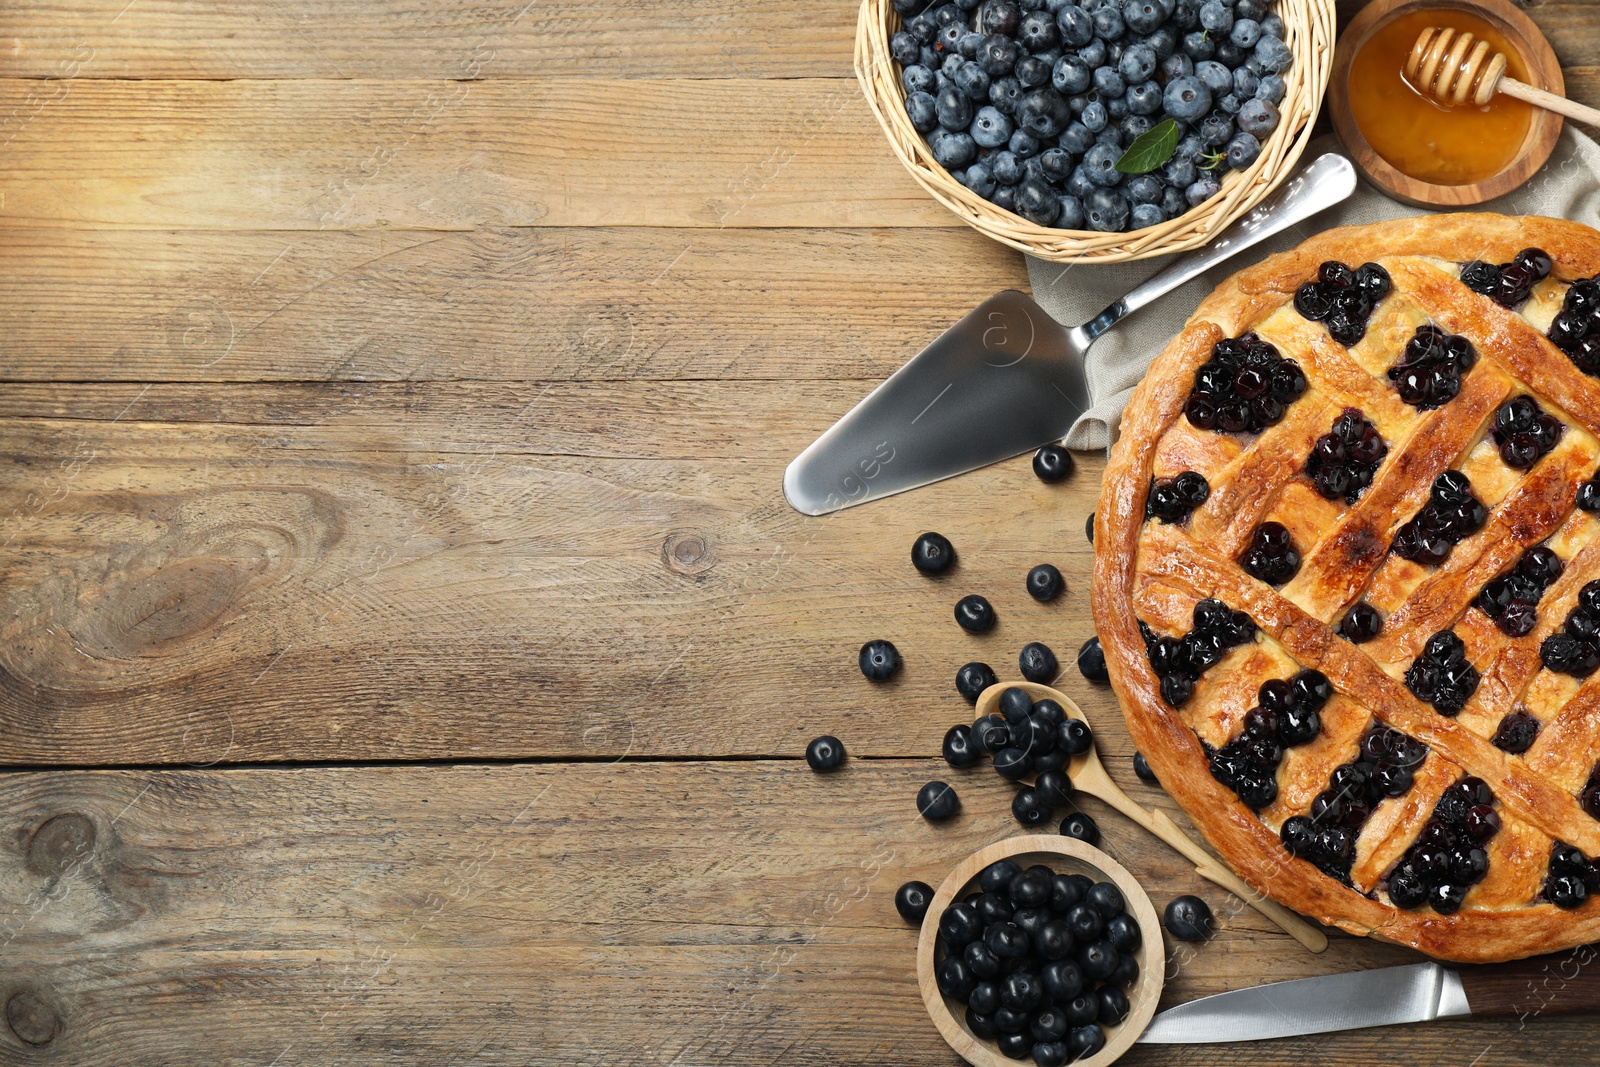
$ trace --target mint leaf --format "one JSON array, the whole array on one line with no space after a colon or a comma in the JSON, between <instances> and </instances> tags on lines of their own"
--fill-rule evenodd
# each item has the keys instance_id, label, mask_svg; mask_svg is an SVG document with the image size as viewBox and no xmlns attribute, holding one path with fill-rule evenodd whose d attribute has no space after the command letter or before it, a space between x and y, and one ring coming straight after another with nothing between
<instances>
[{"instance_id":1,"label":"mint leaf","mask_svg":"<svg viewBox=\"0 0 1600 1067\"><path fill-rule=\"evenodd\" d=\"M1115 163L1115 170L1125 174L1145 174L1164 164L1172 157L1179 139L1179 131L1176 122L1169 117L1136 138Z\"/></svg>"}]
</instances>

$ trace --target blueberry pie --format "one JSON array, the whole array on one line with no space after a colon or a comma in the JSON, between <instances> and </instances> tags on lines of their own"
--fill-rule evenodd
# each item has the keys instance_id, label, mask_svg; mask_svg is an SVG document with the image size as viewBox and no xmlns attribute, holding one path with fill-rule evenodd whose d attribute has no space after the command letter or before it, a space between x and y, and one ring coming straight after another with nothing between
<instances>
[{"instance_id":1,"label":"blueberry pie","mask_svg":"<svg viewBox=\"0 0 1600 1067\"><path fill-rule=\"evenodd\" d=\"M1210 841L1255 888L1319 921L1458 961L1500 961L1600 940L1600 232L1568 221L1464 212L1334 230L1232 276L1205 300L1132 396L1106 473L1097 522L1094 611L1106 666L1147 765Z\"/></svg>"}]
</instances>

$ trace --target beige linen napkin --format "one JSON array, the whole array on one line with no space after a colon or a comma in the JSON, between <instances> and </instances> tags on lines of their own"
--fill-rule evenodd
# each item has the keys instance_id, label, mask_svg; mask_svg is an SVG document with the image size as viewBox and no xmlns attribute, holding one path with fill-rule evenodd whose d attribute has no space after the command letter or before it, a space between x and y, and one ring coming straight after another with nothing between
<instances>
[{"instance_id":1,"label":"beige linen napkin","mask_svg":"<svg viewBox=\"0 0 1600 1067\"><path fill-rule=\"evenodd\" d=\"M1155 356L1179 330L1204 297L1227 276L1274 253L1290 248L1325 229L1428 213L1391 199L1363 180L1350 199L1247 250L1184 285L1130 317L1095 343L1086 360L1086 373L1092 404L1075 422L1063 442L1071 449L1101 449L1112 443L1126 401ZM1543 215L1567 218L1600 228L1600 146L1567 124L1548 163L1521 188L1473 209L1512 215ZM1176 257L1102 266L1062 265L1026 256L1034 299L1061 323L1071 326L1084 322ZM1310 143L1302 160L1308 161L1327 151L1343 151L1332 135Z\"/></svg>"}]
</instances>

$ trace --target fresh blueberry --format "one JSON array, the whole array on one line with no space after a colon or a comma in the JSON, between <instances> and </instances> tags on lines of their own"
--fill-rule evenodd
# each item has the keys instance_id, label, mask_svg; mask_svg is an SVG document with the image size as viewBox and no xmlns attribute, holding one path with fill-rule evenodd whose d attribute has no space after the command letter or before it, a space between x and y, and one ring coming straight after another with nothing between
<instances>
[{"instance_id":1,"label":"fresh blueberry","mask_svg":"<svg viewBox=\"0 0 1600 1067\"><path fill-rule=\"evenodd\" d=\"M1222 0L1208 0L1199 8L1199 18L1201 27L1210 34L1225 34L1231 31L1234 20L1232 5Z\"/></svg>"},{"instance_id":2,"label":"fresh blueberry","mask_svg":"<svg viewBox=\"0 0 1600 1067\"><path fill-rule=\"evenodd\" d=\"M1021 161L1011 150L1003 150L993 154L989 161L989 169L995 181L1000 184L1012 185L1022 180L1022 170Z\"/></svg>"},{"instance_id":3,"label":"fresh blueberry","mask_svg":"<svg viewBox=\"0 0 1600 1067\"><path fill-rule=\"evenodd\" d=\"M1233 87L1233 76L1229 68L1213 59L1196 63L1195 75L1214 96L1232 91Z\"/></svg>"},{"instance_id":4,"label":"fresh blueberry","mask_svg":"<svg viewBox=\"0 0 1600 1067\"><path fill-rule=\"evenodd\" d=\"M981 162L974 162L962 172L953 175L962 184L985 199L989 198L995 191L997 185L989 168Z\"/></svg>"},{"instance_id":5,"label":"fresh blueberry","mask_svg":"<svg viewBox=\"0 0 1600 1067\"><path fill-rule=\"evenodd\" d=\"M909 33L903 30L894 34L890 40L890 53L893 59L903 67L915 64L920 56L920 43Z\"/></svg>"},{"instance_id":6,"label":"fresh blueberry","mask_svg":"<svg viewBox=\"0 0 1600 1067\"><path fill-rule=\"evenodd\" d=\"M965 1001L971 993L976 981L970 970L960 957L947 957L936 968L936 980L939 990L946 996Z\"/></svg>"},{"instance_id":7,"label":"fresh blueberry","mask_svg":"<svg viewBox=\"0 0 1600 1067\"><path fill-rule=\"evenodd\" d=\"M1101 838L1100 831L1096 823L1087 813L1075 812L1065 817L1060 826L1059 831L1060 835L1076 839L1092 846L1098 846Z\"/></svg>"},{"instance_id":8,"label":"fresh blueberry","mask_svg":"<svg viewBox=\"0 0 1600 1067\"><path fill-rule=\"evenodd\" d=\"M1213 197L1220 191L1220 185L1214 174L1206 173L1185 189L1185 197L1190 207L1196 207Z\"/></svg>"},{"instance_id":9,"label":"fresh blueberry","mask_svg":"<svg viewBox=\"0 0 1600 1067\"><path fill-rule=\"evenodd\" d=\"M1234 45L1242 49L1251 49L1257 44L1261 37L1260 26L1258 22L1247 18L1240 18L1235 20L1233 27L1229 34L1229 41Z\"/></svg>"},{"instance_id":10,"label":"fresh blueberry","mask_svg":"<svg viewBox=\"0 0 1600 1067\"><path fill-rule=\"evenodd\" d=\"M948 85L937 94L936 101L936 111L940 125L950 131L965 131L970 125L974 116L973 102L955 85Z\"/></svg>"},{"instance_id":11,"label":"fresh blueberry","mask_svg":"<svg viewBox=\"0 0 1600 1067\"><path fill-rule=\"evenodd\" d=\"M1228 143L1225 150L1228 163L1234 170L1242 170L1250 166L1260 157L1261 143L1255 136L1247 132L1238 132Z\"/></svg>"},{"instance_id":12,"label":"fresh blueberry","mask_svg":"<svg viewBox=\"0 0 1600 1067\"><path fill-rule=\"evenodd\" d=\"M871 681L879 682L888 680L901 666L901 657L893 644L883 640L873 640L864 644L859 651L858 662L862 674Z\"/></svg>"},{"instance_id":13,"label":"fresh blueberry","mask_svg":"<svg viewBox=\"0 0 1600 1067\"><path fill-rule=\"evenodd\" d=\"M1259 141L1264 141L1277 127L1280 121L1280 115L1276 105L1259 98L1250 98L1243 103L1236 118L1236 122L1240 130L1255 137Z\"/></svg>"},{"instance_id":14,"label":"fresh blueberry","mask_svg":"<svg viewBox=\"0 0 1600 1067\"><path fill-rule=\"evenodd\" d=\"M1049 770L1038 773L1034 789L1041 803L1052 806L1060 806L1069 802L1073 792L1073 786L1067 774L1061 770Z\"/></svg>"},{"instance_id":15,"label":"fresh blueberry","mask_svg":"<svg viewBox=\"0 0 1600 1067\"><path fill-rule=\"evenodd\" d=\"M1098 68L1093 72L1092 81L1093 88L1102 100L1108 100L1112 98L1121 96L1126 90L1126 81L1117 70L1109 66L1103 66Z\"/></svg>"},{"instance_id":16,"label":"fresh blueberry","mask_svg":"<svg viewBox=\"0 0 1600 1067\"><path fill-rule=\"evenodd\" d=\"M1222 64L1231 70L1242 64L1250 54L1233 43L1230 39L1223 39L1218 41L1215 57L1216 61Z\"/></svg>"},{"instance_id":17,"label":"fresh blueberry","mask_svg":"<svg viewBox=\"0 0 1600 1067\"><path fill-rule=\"evenodd\" d=\"M1138 34L1148 34L1153 32L1163 23L1170 12L1171 8L1153 0L1124 0L1122 8L1123 18L1128 29Z\"/></svg>"},{"instance_id":18,"label":"fresh blueberry","mask_svg":"<svg viewBox=\"0 0 1600 1067\"><path fill-rule=\"evenodd\" d=\"M1080 648L1076 658L1077 666L1086 680L1095 684L1106 684L1110 681L1102 647L1098 637L1091 637Z\"/></svg>"},{"instance_id":19,"label":"fresh blueberry","mask_svg":"<svg viewBox=\"0 0 1600 1067\"><path fill-rule=\"evenodd\" d=\"M948 169L964 167L975 158L977 151L976 146L970 135L964 132L953 132L941 127L933 132L928 141L936 162Z\"/></svg>"},{"instance_id":20,"label":"fresh blueberry","mask_svg":"<svg viewBox=\"0 0 1600 1067\"><path fill-rule=\"evenodd\" d=\"M1086 204L1086 218L1091 229L1106 232L1114 232L1124 230L1127 226L1130 208L1126 196L1117 190L1102 188L1094 190Z\"/></svg>"},{"instance_id":21,"label":"fresh blueberry","mask_svg":"<svg viewBox=\"0 0 1600 1067\"><path fill-rule=\"evenodd\" d=\"M906 96L905 105L908 117L913 125L919 132L928 133L939 127L938 123L934 98L928 93L923 91L913 91Z\"/></svg>"},{"instance_id":22,"label":"fresh blueberry","mask_svg":"<svg viewBox=\"0 0 1600 1067\"><path fill-rule=\"evenodd\" d=\"M1030 221L1042 226L1050 226L1056 221L1060 208L1058 195L1046 181L1030 178L1024 180L1018 188L1017 201L1017 212Z\"/></svg>"},{"instance_id":23,"label":"fresh blueberry","mask_svg":"<svg viewBox=\"0 0 1600 1067\"><path fill-rule=\"evenodd\" d=\"M1100 101L1096 100L1088 104L1078 118L1078 122L1092 133L1097 133L1106 128L1110 120L1108 111Z\"/></svg>"},{"instance_id":24,"label":"fresh blueberry","mask_svg":"<svg viewBox=\"0 0 1600 1067\"><path fill-rule=\"evenodd\" d=\"M1188 206L1183 191L1183 187L1169 185L1163 192L1161 205L1164 215L1168 218L1173 218L1183 213Z\"/></svg>"},{"instance_id":25,"label":"fresh blueberry","mask_svg":"<svg viewBox=\"0 0 1600 1067\"><path fill-rule=\"evenodd\" d=\"M1194 60L1183 52L1175 52L1160 61L1158 66L1157 80L1165 85L1178 78L1192 76L1194 67Z\"/></svg>"},{"instance_id":26,"label":"fresh blueberry","mask_svg":"<svg viewBox=\"0 0 1600 1067\"><path fill-rule=\"evenodd\" d=\"M1213 914L1203 899L1192 895L1184 895L1173 899L1166 908L1164 914L1164 923L1167 929L1175 938L1185 941L1202 941L1210 937L1213 927Z\"/></svg>"},{"instance_id":27,"label":"fresh blueberry","mask_svg":"<svg viewBox=\"0 0 1600 1067\"><path fill-rule=\"evenodd\" d=\"M1164 165L1161 171L1161 179L1168 186L1180 190L1195 181L1198 176L1198 171L1195 165L1191 160L1174 158Z\"/></svg>"},{"instance_id":28,"label":"fresh blueberry","mask_svg":"<svg viewBox=\"0 0 1600 1067\"><path fill-rule=\"evenodd\" d=\"M1181 45L1183 54L1196 63L1214 58L1215 52L1215 42L1206 31L1195 30L1184 34Z\"/></svg>"},{"instance_id":29,"label":"fresh blueberry","mask_svg":"<svg viewBox=\"0 0 1600 1067\"><path fill-rule=\"evenodd\" d=\"M1025 827L1037 826L1049 820L1051 813L1050 807L1039 796L1035 788L1023 788L1014 794L1012 804L1012 812L1015 819Z\"/></svg>"},{"instance_id":30,"label":"fresh blueberry","mask_svg":"<svg viewBox=\"0 0 1600 1067\"><path fill-rule=\"evenodd\" d=\"M1142 753L1136 752L1132 759L1133 766L1136 776L1142 781L1151 785L1159 785L1159 780L1149 765Z\"/></svg>"},{"instance_id":31,"label":"fresh blueberry","mask_svg":"<svg viewBox=\"0 0 1600 1067\"><path fill-rule=\"evenodd\" d=\"M1116 169L1116 163L1121 154L1116 148L1105 144L1097 144L1086 153L1083 163L1085 170L1091 181L1101 188L1110 188L1120 183L1124 177L1123 173ZM1094 215L1094 204L1086 204L1092 224Z\"/></svg>"},{"instance_id":32,"label":"fresh blueberry","mask_svg":"<svg viewBox=\"0 0 1600 1067\"><path fill-rule=\"evenodd\" d=\"M969 62L961 65L949 76L954 86L966 96L968 100L978 103L985 101L989 98L991 79L978 64Z\"/></svg>"},{"instance_id":33,"label":"fresh blueberry","mask_svg":"<svg viewBox=\"0 0 1600 1067\"><path fill-rule=\"evenodd\" d=\"M1041 145L1037 138L1023 130L1015 130L1008 144L1009 151L1020 159L1030 158L1039 154L1041 149Z\"/></svg>"},{"instance_id":34,"label":"fresh blueberry","mask_svg":"<svg viewBox=\"0 0 1600 1067\"><path fill-rule=\"evenodd\" d=\"M821 773L835 770L844 763L845 749L839 739L830 735L824 735L813 740L808 746L806 752L806 759L812 770Z\"/></svg>"},{"instance_id":35,"label":"fresh blueberry","mask_svg":"<svg viewBox=\"0 0 1600 1067\"><path fill-rule=\"evenodd\" d=\"M1264 35L1256 42L1252 58L1268 73L1276 75L1288 69L1294 59L1289 48L1280 38Z\"/></svg>"},{"instance_id":36,"label":"fresh blueberry","mask_svg":"<svg viewBox=\"0 0 1600 1067\"><path fill-rule=\"evenodd\" d=\"M1016 64L1014 76L1024 89L1031 89L1050 83L1052 74L1052 64L1039 56L1022 56Z\"/></svg>"},{"instance_id":37,"label":"fresh blueberry","mask_svg":"<svg viewBox=\"0 0 1600 1067\"><path fill-rule=\"evenodd\" d=\"M934 889L922 881L909 881L898 888L895 898L895 908L906 922L921 923L934 896Z\"/></svg>"},{"instance_id":38,"label":"fresh blueberry","mask_svg":"<svg viewBox=\"0 0 1600 1067\"><path fill-rule=\"evenodd\" d=\"M1092 1057L1105 1047L1106 1040L1104 1032L1098 1024L1090 1023L1085 1025L1077 1026L1068 1032L1065 1044L1067 1055L1071 1062ZM1092 1000L1096 1007L1096 1014L1098 1017L1098 1000Z\"/></svg>"},{"instance_id":39,"label":"fresh blueberry","mask_svg":"<svg viewBox=\"0 0 1600 1067\"><path fill-rule=\"evenodd\" d=\"M1016 33L1023 15L1021 6L1013 0L993 0L984 5L980 20L983 31L990 34L1012 35Z\"/></svg>"},{"instance_id":40,"label":"fresh blueberry","mask_svg":"<svg viewBox=\"0 0 1600 1067\"><path fill-rule=\"evenodd\" d=\"M1083 204L1077 197L1068 195L1059 196L1060 210L1054 226L1059 229L1082 230L1086 220Z\"/></svg>"},{"instance_id":41,"label":"fresh blueberry","mask_svg":"<svg viewBox=\"0 0 1600 1067\"><path fill-rule=\"evenodd\" d=\"M1240 67L1233 70L1233 93L1241 100L1245 100L1254 96L1259 86L1259 76L1247 67Z\"/></svg>"},{"instance_id":42,"label":"fresh blueberry","mask_svg":"<svg viewBox=\"0 0 1600 1067\"><path fill-rule=\"evenodd\" d=\"M1212 91L1198 76L1186 76L1175 79L1168 83L1163 96L1163 103L1168 116L1180 122L1197 122L1210 112L1212 104Z\"/></svg>"},{"instance_id":43,"label":"fresh blueberry","mask_svg":"<svg viewBox=\"0 0 1600 1067\"><path fill-rule=\"evenodd\" d=\"M1163 91L1158 83L1152 79L1147 79L1129 87L1124 98L1127 107L1131 115L1143 117L1153 116L1162 109L1164 100Z\"/></svg>"},{"instance_id":44,"label":"fresh blueberry","mask_svg":"<svg viewBox=\"0 0 1600 1067\"><path fill-rule=\"evenodd\" d=\"M1040 87L1027 92L1018 104L1016 117L1020 125L1036 136L1043 138L1057 137L1071 121L1072 115L1065 98L1051 87Z\"/></svg>"},{"instance_id":45,"label":"fresh blueberry","mask_svg":"<svg viewBox=\"0 0 1600 1067\"><path fill-rule=\"evenodd\" d=\"M1081 48L1089 44L1094 37L1095 29L1092 17L1087 11L1075 5L1060 7L1056 16L1059 39L1062 45L1073 48Z\"/></svg>"},{"instance_id":46,"label":"fresh blueberry","mask_svg":"<svg viewBox=\"0 0 1600 1067\"><path fill-rule=\"evenodd\" d=\"M1003 114L1015 118L1025 92L1018 81L1013 76L992 80L988 94L990 104Z\"/></svg>"},{"instance_id":47,"label":"fresh blueberry","mask_svg":"<svg viewBox=\"0 0 1600 1067\"><path fill-rule=\"evenodd\" d=\"M1238 95L1231 91L1218 97L1215 102L1217 110L1235 118L1244 103Z\"/></svg>"},{"instance_id":48,"label":"fresh blueberry","mask_svg":"<svg viewBox=\"0 0 1600 1067\"><path fill-rule=\"evenodd\" d=\"M1282 40L1286 32L1286 28L1281 17L1275 13L1269 13L1259 20L1263 37L1271 37Z\"/></svg>"},{"instance_id":49,"label":"fresh blueberry","mask_svg":"<svg viewBox=\"0 0 1600 1067\"><path fill-rule=\"evenodd\" d=\"M997 678L993 670L985 663L974 661L964 665L958 670L956 678L956 689L970 703L975 704L982 692L990 686L996 684Z\"/></svg>"},{"instance_id":50,"label":"fresh blueberry","mask_svg":"<svg viewBox=\"0 0 1600 1067\"><path fill-rule=\"evenodd\" d=\"M1092 14L1095 31L1100 38L1108 42L1116 41L1124 35L1126 28L1120 9L1107 5L1095 10Z\"/></svg>"},{"instance_id":51,"label":"fresh blueberry","mask_svg":"<svg viewBox=\"0 0 1600 1067\"><path fill-rule=\"evenodd\" d=\"M998 207L1008 211L1013 211L1015 207L1015 196L1016 186L999 185L990 201Z\"/></svg>"},{"instance_id":52,"label":"fresh blueberry","mask_svg":"<svg viewBox=\"0 0 1600 1067\"><path fill-rule=\"evenodd\" d=\"M982 753L977 750L973 743L971 728L964 724L957 724L947 731L942 744L942 754L947 763L958 768L970 766L981 758Z\"/></svg>"},{"instance_id":53,"label":"fresh blueberry","mask_svg":"<svg viewBox=\"0 0 1600 1067\"><path fill-rule=\"evenodd\" d=\"M998 703L998 711L1008 724L1021 724L1032 713L1033 700L1026 690L1019 686L1010 686L1001 692Z\"/></svg>"},{"instance_id":54,"label":"fresh blueberry","mask_svg":"<svg viewBox=\"0 0 1600 1067\"><path fill-rule=\"evenodd\" d=\"M1137 204L1159 203L1162 188L1161 180L1150 173L1133 177L1127 183L1126 191L1131 200Z\"/></svg>"},{"instance_id":55,"label":"fresh blueberry","mask_svg":"<svg viewBox=\"0 0 1600 1067\"><path fill-rule=\"evenodd\" d=\"M1057 659L1052 650L1041 642L1032 642L1024 646L1019 656L1019 671L1026 680L1037 683L1047 683L1055 678L1059 670Z\"/></svg>"},{"instance_id":56,"label":"fresh blueberry","mask_svg":"<svg viewBox=\"0 0 1600 1067\"><path fill-rule=\"evenodd\" d=\"M1037 53L1054 47L1059 43L1060 37L1055 18L1048 11L1036 10L1023 17L1017 32L1017 39L1020 44L1031 52Z\"/></svg>"},{"instance_id":57,"label":"fresh blueberry","mask_svg":"<svg viewBox=\"0 0 1600 1067\"><path fill-rule=\"evenodd\" d=\"M1064 581L1060 572L1054 565L1046 563L1032 568L1028 574L1026 584L1027 591L1035 600L1042 603L1052 601L1064 589Z\"/></svg>"},{"instance_id":58,"label":"fresh blueberry","mask_svg":"<svg viewBox=\"0 0 1600 1067\"><path fill-rule=\"evenodd\" d=\"M1038 449L1033 460L1033 472L1044 482L1059 482L1071 474L1075 468L1070 452L1060 444L1049 444Z\"/></svg>"},{"instance_id":59,"label":"fresh blueberry","mask_svg":"<svg viewBox=\"0 0 1600 1067\"><path fill-rule=\"evenodd\" d=\"M1148 44L1140 43L1129 46L1123 53L1118 65L1118 72L1127 83L1134 84L1143 82L1151 78L1155 72L1158 61L1154 51Z\"/></svg>"},{"instance_id":60,"label":"fresh blueberry","mask_svg":"<svg viewBox=\"0 0 1600 1067\"><path fill-rule=\"evenodd\" d=\"M912 65L904 68L901 75L902 85L908 93L924 93L931 94L936 88L936 76L930 68L920 65Z\"/></svg>"},{"instance_id":61,"label":"fresh blueberry","mask_svg":"<svg viewBox=\"0 0 1600 1067\"><path fill-rule=\"evenodd\" d=\"M1013 131L1012 121L992 105L980 108L974 117L970 130L971 136L980 148L994 149L1002 147L1008 143Z\"/></svg>"},{"instance_id":62,"label":"fresh blueberry","mask_svg":"<svg viewBox=\"0 0 1600 1067\"><path fill-rule=\"evenodd\" d=\"M1132 207L1129 217L1129 227L1136 230L1158 225L1164 221L1166 217L1162 207L1157 204L1137 204Z\"/></svg>"},{"instance_id":63,"label":"fresh blueberry","mask_svg":"<svg viewBox=\"0 0 1600 1067\"><path fill-rule=\"evenodd\" d=\"M917 809L924 818L931 822L943 821L955 815L960 806L959 798L950 786L940 781L929 781L919 791L916 798Z\"/></svg>"},{"instance_id":64,"label":"fresh blueberry","mask_svg":"<svg viewBox=\"0 0 1600 1067\"><path fill-rule=\"evenodd\" d=\"M970 633L983 633L993 628L997 619L995 611L987 599L979 595L973 594L962 598L955 606L955 617L960 627Z\"/></svg>"}]
</instances>

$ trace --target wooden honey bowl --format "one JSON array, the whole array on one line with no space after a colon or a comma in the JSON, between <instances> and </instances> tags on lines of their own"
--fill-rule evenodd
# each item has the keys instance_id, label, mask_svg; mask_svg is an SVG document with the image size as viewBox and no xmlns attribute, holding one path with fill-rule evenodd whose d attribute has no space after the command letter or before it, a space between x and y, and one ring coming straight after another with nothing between
<instances>
[{"instance_id":1,"label":"wooden honey bowl","mask_svg":"<svg viewBox=\"0 0 1600 1067\"><path fill-rule=\"evenodd\" d=\"M1357 14L1338 41L1329 88L1328 107L1334 126L1356 166L1368 180L1396 199L1423 207L1457 207L1473 205L1504 195L1526 182L1548 159L1559 136L1563 120L1559 114L1530 106L1527 127L1518 145L1504 147L1506 161L1495 172L1470 181L1451 183L1427 180L1409 174L1385 159L1363 133L1351 103L1353 66L1359 76L1357 57L1366 45L1403 18L1428 14L1436 25L1445 26L1476 17L1504 41L1505 50L1530 83L1561 96L1565 90L1560 65L1545 38L1527 15L1507 0L1374 0ZM1420 92L1407 105L1432 107ZM1404 49L1408 52L1417 32L1412 31Z\"/></svg>"}]
</instances>

